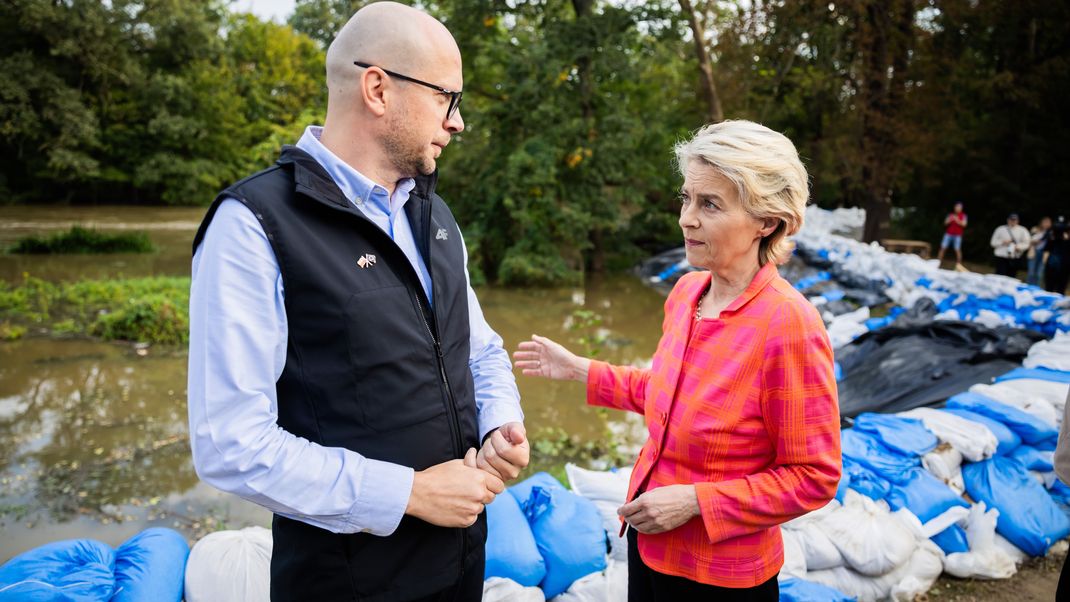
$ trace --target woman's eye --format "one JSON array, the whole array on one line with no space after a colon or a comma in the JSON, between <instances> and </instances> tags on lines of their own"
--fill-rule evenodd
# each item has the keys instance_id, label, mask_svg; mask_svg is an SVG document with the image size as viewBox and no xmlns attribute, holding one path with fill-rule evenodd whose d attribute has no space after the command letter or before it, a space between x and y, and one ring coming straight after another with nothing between
<instances>
[{"instance_id":1,"label":"woman's eye","mask_svg":"<svg viewBox=\"0 0 1070 602\"><path fill-rule=\"evenodd\" d=\"M678 197L678 201L681 206L686 206L689 201L687 195L681 194Z\"/></svg>"},{"instance_id":2,"label":"woman's eye","mask_svg":"<svg viewBox=\"0 0 1070 602\"><path fill-rule=\"evenodd\" d=\"M703 202L703 207L708 210L717 210L718 208L716 204L713 201L707 200Z\"/></svg>"}]
</instances>

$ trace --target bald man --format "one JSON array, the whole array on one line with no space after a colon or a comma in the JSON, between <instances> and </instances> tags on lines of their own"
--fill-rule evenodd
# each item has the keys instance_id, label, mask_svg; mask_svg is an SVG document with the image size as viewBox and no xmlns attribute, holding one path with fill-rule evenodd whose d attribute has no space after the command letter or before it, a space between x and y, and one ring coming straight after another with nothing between
<instances>
[{"instance_id":1,"label":"bald man","mask_svg":"<svg viewBox=\"0 0 1070 602\"><path fill-rule=\"evenodd\" d=\"M459 108L463 85L461 56L450 33L430 16L402 4L383 2L365 6L343 28L327 52L328 111L323 127L310 126L294 147L284 147L276 165L229 186L213 202L195 238L190 306L189 417L194 466L203 481L273 511L272 600L477 600L481 598L486 530L484 508L528 462L528 447L516 384L500 337L487 325L467 276L465 241L448 207L435 193L437 158L464 125Z\"/></svg>"}]
</instances>

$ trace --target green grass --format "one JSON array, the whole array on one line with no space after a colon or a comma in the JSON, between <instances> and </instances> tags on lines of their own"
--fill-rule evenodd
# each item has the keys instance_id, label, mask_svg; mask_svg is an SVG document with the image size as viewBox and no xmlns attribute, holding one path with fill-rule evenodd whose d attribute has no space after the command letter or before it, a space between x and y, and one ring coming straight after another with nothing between
<instances>
[{"instance_id":1,"label":"green grass","mask_svg":"<svg viewBox=\"0 0 1070 602\"><path fill-rule=\"evenodd\" d=\"M157 277L111 280L88 280L70 283L52 283L26 275L21 285L0 284L0 335L6 331L8 339L18 338L28 329L45 331L55 336L70 335L96 336L106 340L124 340L164 344L183 344L187 342L189 322L188 309L190 279L186 277Z\"/></svg>"},{"instance_id":2,"label":"green grass","mask_svg":"<svg viewBox=\"0 0 1070 602\"><path fill-rule=\"evenodd\" d=\"M75 226L68 231L47 237L31 236L20 240L9 249L9 253L22 254L94 254L117 253L149 253L154 251L155 247L144 232L117 233L111 234Z\"/></svg>"}]
</instances>

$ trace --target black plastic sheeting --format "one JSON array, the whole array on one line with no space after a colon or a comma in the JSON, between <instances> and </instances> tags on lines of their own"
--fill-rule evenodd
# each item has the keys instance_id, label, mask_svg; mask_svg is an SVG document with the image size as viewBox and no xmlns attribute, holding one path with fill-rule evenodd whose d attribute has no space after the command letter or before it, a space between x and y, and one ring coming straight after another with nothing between
<instances>
[{"instance_id":1,"label":"black plastic sheeting","mask_svg":"<svg viewBox=\"0 0 1070 602\"><path fill-rule=\"evenodd\" d=\"M844 372L838 386L841 417L850 418L864 412L898 412L924 406L937 405L977 383L989 383L996 377L1018 367L1031 346L1047 337L1034 331L1008 327L990 328L974 322L931 320L935 309L929 299L923 299L914 308L887 327L864 334L851 343L836 351L836 359Z\"/></svg>"}]
</instances>

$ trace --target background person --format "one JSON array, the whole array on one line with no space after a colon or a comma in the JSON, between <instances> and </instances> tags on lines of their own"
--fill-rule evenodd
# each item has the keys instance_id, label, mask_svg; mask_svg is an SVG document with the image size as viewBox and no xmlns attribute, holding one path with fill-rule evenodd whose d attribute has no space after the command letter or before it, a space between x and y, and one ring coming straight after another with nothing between
<instances>
[{"instance_id":1,"label":"background person","mask_svg":"<svg viewBox=\"0 0 1070 602\"><path fill-rule=\"evenodd\" d=\"M962 260L962 238L968 221L968 217L964 212L964 208L963 203L957 202L953 207L953 211L946 216L944 223L946 227L944 236L943 236L938 253L938 262L942 262L945 251L950 247L954 249L956 256L956 264L961 266Z\"/></svg>"},{"instance_id":2,"label":"background person","mask_svg":"<svg viewBox=\"0 0 1070 602\"><path fill-rule=\"evenodd\" d=\"M666 301L662 337L649 369L614 366L574 355L555 341L535 335L513 354L524 375L587 383L587 403L643 413L650 433L632 472L627 501L618 511L629 527L629 600L778 600L777 575L784 560L779 525L826 504L834 495L840 476L839 421L832 351L823 322L814 307L778 274L776 265L790 254L789 236L801 227L808 195L807 176L793 145L785 136L749 121L727 121L702 128L690 141L677 145L676 154L684 179L679 220L690 264L704 269L681 277Z\"/></svg>"},{"instance_id":3,"label":"background person","mask_svg":"<svg viewBox=\"0 0 1070 602\"><path fill-rule=\"evenodd\" d=\"M1017 271L1022 267L1021 262L1031 243L1031 237L1029 231L1019 224L1019 217L1017 213L1012 213L1008 215L1006 224L1000 226L995 229L990 240L990 244L993 249L995 260L996 273L1005 276L1016 277Z\"/></svg>"},{"instance_id":4,"label":"background person","mask_svg":"<svg viewBox=\"0 0 1070 602\"><path fill-rule=\"evenodd\" d=\"M1050 229L1045 247L1047 255L1044 271L1045 285L1047 291L1066 295L1066 290L1070 276L1070 225L1064 216L1059 216Z\"/></svg>"},{"instance_id":5,"label":"background person","mask_svg":"<svg viewBox=\"0 0 1070 602\"><path fill-rule=\"evenodd\" d=\"M452 214L435 192L437 157L464 125L459 109L463 84L461 56L450 33L429 15L404 5L386 2L367 5L353 16L330 45L326 55L327 113L324 127L310 126L295 147L285 147L276 165L226 188L211 206L195 238L190 308L189 419L194 464L201 480L272 510L271 599L275 600L478 600L482 597L486 524L484 508L527 463L528 451L515 381L502 341L487 324L468 281L465 244Z\"/></svg>"},{"instance_id":6,"label":"background person","mask_svg":"<svg viewBox=\"0 0 1070 602\"><path fill-rule=\"evenodd\" d=\"M1028 256L1028 264L1027 283L1036 286L1041 286L1042 278L1044 269L1045 249L1048 236L1048 232L1053 224L1050 217L1044 216L1040 221L1037 226L1031 229L1031 244Z\"/></svg>"}]
</instances>

